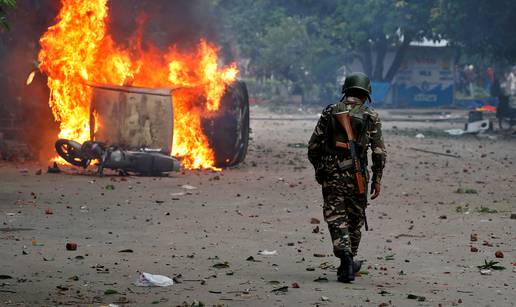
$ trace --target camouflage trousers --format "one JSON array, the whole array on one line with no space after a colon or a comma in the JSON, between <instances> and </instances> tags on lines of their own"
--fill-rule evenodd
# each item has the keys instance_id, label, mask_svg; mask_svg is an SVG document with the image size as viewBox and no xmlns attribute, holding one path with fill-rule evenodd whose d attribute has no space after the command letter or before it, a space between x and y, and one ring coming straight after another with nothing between
<instances>
[{"instance_id":1,"label":"camouflage trousers","mask_svg":"<svg viewBox=\"0 0 516 307\"><path fill-rule=\"evenodd\" d=\"M341 257L345 253L351 253L356 256L361 238L361 228L365 223L364 209L365 203L355 195L357 190L354 175L348 172L338 173L328 174L322 185L322 192L324 200L323 213L325 221L327 222L332 241L334 253L336 257Z\"/></svg>"}]
</instances>

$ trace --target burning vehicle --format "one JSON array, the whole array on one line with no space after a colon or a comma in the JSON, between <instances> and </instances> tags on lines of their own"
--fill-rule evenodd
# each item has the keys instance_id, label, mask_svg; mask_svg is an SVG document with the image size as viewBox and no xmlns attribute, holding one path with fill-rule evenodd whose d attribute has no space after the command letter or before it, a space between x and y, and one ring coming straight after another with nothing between
<instances>
[{"instance_id":1,"label":"burning vehicle","mask_svg":"<svg viewBox=\"0 0 516 307\"><path fill-rule=\"evenodd\" d=\"M143 41L141 26L125 45L116 43L108 30L109 12L107 0L84 1L78 0L62 1L56 24L49 27L40 40L39 68L48 78L50 93L49 102L54 118L60 125L59 138L73 141L77 144L93 141L104 143L126 150L144 149L177 157L185 169L217 169L235 165L243 161L246 156L249 138L249 101L246 85L237 79L238 71L235 63L223 66L218 56L218 47L202 38L194 48L184 51L172 45L165 50Z\"/></svg>"}]
</instances>

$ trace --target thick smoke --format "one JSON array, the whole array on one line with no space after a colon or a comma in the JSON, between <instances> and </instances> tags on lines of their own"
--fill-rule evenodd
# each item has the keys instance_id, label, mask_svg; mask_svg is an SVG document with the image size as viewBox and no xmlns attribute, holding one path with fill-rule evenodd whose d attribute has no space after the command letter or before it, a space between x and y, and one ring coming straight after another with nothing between
<instances>
[{"instance_id":1,"label":"thick smoke","mask_svg":"<svg viewBox=\"0 0 516 307\"><path fill-rule=\"evenodd\" d=\"M37 70L37 58L39 50L39 38L45 31L48 26L52 23L58 7L56 3L49 1L23 0L17 2L17 8L8 12L8 19L12 29L0 33L0 132L4 136L3 151L8 150L11 155L17 144L24 143L28 145L34 159L43 158L49 158L37 155L41 153L51 154L52 146L58 131L47 102L49 93L44 75L37 73L31 85L27 86L26 81L31 71ZM19 158L19 152L12 158ZM5 145L10 142L10 146Z\"/></svg>"},{"instance_id":2,"label":"thick smoke","mask_svg":"<svg viewBox=\"0 0 516 307\"><path fill-rule=\"evenodd\" d=\"M0 100L0 133L3 133L5 139L17 140L28 144L33 154L33 158L45 161L53 154L53 145L58 133L58 125L54 121L48 103L49 92L44 75L37 73L32 84L26 85L27 75L36 68L39 49L39 39L49 26L54 24L60 5L59 1L18 0L17 8L9 12L11 31L0 32L0 90L2 94ZM138 30L139 21L145 21L142 25L143 37L143 46L150 44L164 50L173 44L185 51L191 50L199 41L201 36L217 44L217 24L210 1L194 0L125 0L109 2L110 15L109 24L109 32L118 44L130 44L129 38ZM16 129L11 128L13 121Z\"/></svg>"},{"instance_id":3,"label":"thick smoke","mask_svg":"<svg viewBox=\"0 0 516 307\"><path fill-rule=\"evenodd\" d=\"M143 33L144 43L151 43L164 50L171 45L176 45L182 49L189 49L196 45L202 36L212 42L217 42L217 23L214 15L212 6L209 1L197 0L127 0L125 1L112 1L110 4L110 32L116 41L120 43L127 42L128 34L136 33L139 23L143 18Z\"/></svg>"}]
</instances>

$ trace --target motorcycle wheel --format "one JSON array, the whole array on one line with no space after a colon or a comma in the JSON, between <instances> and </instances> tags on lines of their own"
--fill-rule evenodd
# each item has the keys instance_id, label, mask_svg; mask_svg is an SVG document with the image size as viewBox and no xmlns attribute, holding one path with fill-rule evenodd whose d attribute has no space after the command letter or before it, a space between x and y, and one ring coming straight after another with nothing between
<instances>
[{"instance_id":1,"label":"motorcycle wheel","mask_svg":"<svg viewBox=\"0 0 516 307\"><path fill-rule=\"evenodd\" d=\"M86 167L88 161L82 157L81 152L81 144L77 142L71 140L63 139L58 139L55 144L55 148L58 154L66 161L72 165L82 167Z\"/></svg>"}]
</instances>

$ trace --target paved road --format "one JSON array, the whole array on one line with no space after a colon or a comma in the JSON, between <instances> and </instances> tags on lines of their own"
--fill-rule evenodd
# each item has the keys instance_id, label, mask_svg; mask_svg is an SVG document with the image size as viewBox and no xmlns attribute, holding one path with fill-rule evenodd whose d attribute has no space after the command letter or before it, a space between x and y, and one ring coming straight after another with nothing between
<instances>
[{"instance_id":1,"label":"paved road","mask_svg":"<svg viewBox=\"0 0 516 307\"><path fill-rule=\"evenodd\" d=\"M452 306L512 306L516 300L514 226L516 221L509 218L515 210L515 142L510 140L493 140L470 137L454 139L434 133L444 127L462 124L388 122L385 126L389 155L382 196L371 203L368 213L371 230L364 234L359 258L366 259L364 274L352 285L336 283L335 268L337 260L333 258L326 224L311 224L311 218L322 220L320 190L313 178L313 171L307 161L305 144L315 124L314 118L296 121L256 120L252 121L252 140L247 161L238 167L221 172L189 171L161 178L108 176L101 178L69 168L58 174L35 174L42 166L31 164L0 164L0 214L2 221L0 236L0 305L38 306L69 305L116 305L139 306L157 304L165 306L190 305L197 301L210 305L247 306ZM133 286L139 271L175 277L178 283L168 288L145 288ZM482 276L476 266L485 260L498 260L507 269ZM410 150L411 147L461 156L456 158ZM66 251L66 242L77 242L77 251ZM276 256L257 255L260 250L278 251ZM504 253L504 259L495 259L497 249ZM416 132L426 134L424 139L413 138ZM407 298L409 294L421 297L419 301ZM470 242L471 234L477 234L479 240ZM272 290L287 286L286 292Z\"/></svg>"}]
</instances>

